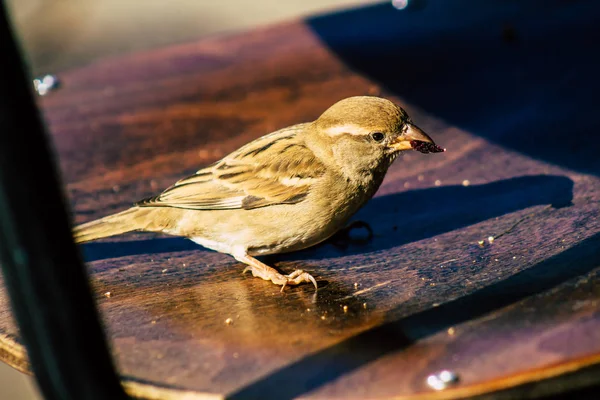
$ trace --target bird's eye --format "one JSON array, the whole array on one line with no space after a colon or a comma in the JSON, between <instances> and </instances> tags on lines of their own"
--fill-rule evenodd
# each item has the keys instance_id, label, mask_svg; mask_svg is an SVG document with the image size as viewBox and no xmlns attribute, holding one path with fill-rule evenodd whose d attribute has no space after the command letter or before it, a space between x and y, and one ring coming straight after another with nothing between
<instances>
[{"instance_id":1,"label":"bird's eye","mask_svg":"<svg viewBox=\"0 0 600 400\"><path fill-rule=\"evenodd\" d=\"M381 132L374 132L370 134L370 135L373 140L377 142L380 142L385 138L385 134Z\"/></svg>"}]
</instances>

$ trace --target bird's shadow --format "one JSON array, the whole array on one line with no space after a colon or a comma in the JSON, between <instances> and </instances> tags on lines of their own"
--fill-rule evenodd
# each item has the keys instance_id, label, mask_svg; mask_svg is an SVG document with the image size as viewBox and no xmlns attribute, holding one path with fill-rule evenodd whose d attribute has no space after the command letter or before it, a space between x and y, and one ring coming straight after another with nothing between
<instances>
[{"instance_id":1,"label":"bird's shadow","mask_svg":"<svg viewBox=\"0 0 600 400\"><path fill-rule=\"evenodd\" d=\"M596 75L600 65L597 49L600 33L596 23L600 17L600 3L593 1L537 0L531 1L413 0L419 7L402 11L395 10L389 2L308 19L306 23L323 43L352 70L381 85L387 93L395 94L437 118L501 145L535 158L583 172L600 175L600 158L597 153L600 148L600 121L597 117L600 82ZM437 139L443 144L445 137L438 135Z\"/></svg>"},{"instance_id":2,"label":"bird's shadow","mask_svg":"<svg viewBox=\"0 0 600 400\"><path fill-rule=\"evenodd\" d=\"M356 214L355 219L368 223L374 235L368 242L355 244L350 239L345 247L339 240L337 246L321 246L316 249L308 249L299 254L300 258L307 257L326 258L330 256L348 255L389 249L432 237L510 213L538 205L550 205L555 208L559 208L571 205L573 196L573 181L567 177L548 175L532 175L512 178L480 185L436 187L391 194L374 198L361 210ZM285 255L288 259L294 255Z\"/></svg>"},{"instance_id":3,"label":"bird's shadow","mask_svg":"<svg viewBox=\"0 0 600 400\"><path fill-rule=\"evenodd\" d=\"M481 185L437 187L391 194L373 198L355 217L368 223L376 236L365 245L349 245L344 249L327 243L304 251L273 257L277 260L299 260L309 258L325 259L331 257L377 251L399 246L454 230L512 212L538 205L548 204L557 207L570 205L573 194L573 181L567 177L548 175L533 175L513 178ZM82 246L86 261L90 262L105 259L144 254L152 254L196 250L201 248L192 242L182 238L162 238L150 237L143 240L86 243Z\"/></svg>"}]
</instances>

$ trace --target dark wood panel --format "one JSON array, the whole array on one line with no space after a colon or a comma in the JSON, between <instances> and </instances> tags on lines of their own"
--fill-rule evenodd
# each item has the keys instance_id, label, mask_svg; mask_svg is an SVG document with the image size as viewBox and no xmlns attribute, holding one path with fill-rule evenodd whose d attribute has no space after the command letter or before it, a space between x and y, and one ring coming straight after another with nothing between
<instances>
[{"instance_id":1,"label":"dark wood panel","mask_svg":"<svg viewBox=\"0 0 600 400\"><path fill-rule=\"evenodd\" d=\"M210 393L238 398L457 398L484 394L512 387L525 397L590 384L590 370L600 359L600 252L600 172L592 149L600 144L595 131L580 128L591 126L593 117L572 108L569 97L549 96L546 102L578 122L581 151L561 147L564 125L543 123L545 135L534 129L521 131L521 136L531 135L543 151L511 145L516 129L536 125L539 113L519 113L524 105L504 97L482 99L490 113L461 111L456 120L449 103L426 101L414 91L420 86L432 96L439 95L444 86L432 65L437 90L428 84L426 74L378 75L370 63L359 64L351 56L376 47L383 62L387 53L401 54L411 37L388 43L390 11L380 6L359 11L373 23L380 21L381 30L363 31L370 42L353 41L350 34L334 36L326 27L343 29L358 18L353 12L263 29L231 37L215 38L110 60L60 74L64 87L40 101L55 143L77 223L123 209L264 133L290 124L313 119L333 102L350 95L381 94L403 104L415 121L449 151L441 155L406 154L395 163L376 197L355 218L370 223L375 235L369 243L338 242L268 260L286 272L300 266L320 280L318 296L308 284L282 293L273 284L241 275L243 267L228 256L207 251L183 239L147 234L133 234L84 245L96 296L112 343L119 369L130 390L148 398ZM497 13L475 8L461 17L481 21L473 24L443 25L430 36L449 45L482 50L477 33L488 18L492 28L499 18L526 20L534 7L491 2ZM0 358L18 368L28 369L4 293L0 295ZM600 13L592 2L556 2L549 11L564 10L563 31L575 38L581 31L569 31L579 13ZM426 386L427 375L442 369L454 370L461 378L457 385L439 393ZM520 80L520 91L542 102L546 87L535 80ZM527 77L539 65L517 57L505 60L508 66L525 69ZM483 57L478 68L491 68L496 58ZM535 37L555 31L542 24ZM561 378L552 385L537 385L538 380ZM449 57L435 52L428 61ZM501 38L489 50L506 45ZM548 49L540 46L540 59ZM513 126L515 118L526 123ZM468 77L457 75L467 85Z\"/></svg>"}]
</instances>

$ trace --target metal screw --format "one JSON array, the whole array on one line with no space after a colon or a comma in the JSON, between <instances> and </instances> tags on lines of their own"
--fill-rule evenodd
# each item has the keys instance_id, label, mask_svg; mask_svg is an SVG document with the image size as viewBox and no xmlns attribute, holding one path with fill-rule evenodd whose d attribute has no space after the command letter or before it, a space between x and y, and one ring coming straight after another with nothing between
<instances>
[{"instance_id":1,"label":"metal screw","mask_svg":"<svg viewBox=\"0 0 600 400\"><path fill-rule=\"evenodd\" d=\"M437 373L427 376L427 384L432 388L439 391L445 389L449 386L457 383L459 379L458 375L452 371L444 370Z\"/></svg>"},{"instance_id":2,"label":"metal screw","mask_svg":"<svg viewBox=\"0 0 600 400\"><path fill-rule=\"evenodd\" d=\"M393 7L399 10L402 10L406 8L409 4L409 0L392 0L391 2Z\"/></svg>"},{"instance_id":3,"label":"metal screw","mask_svg":"<svg viewBox=\"0 0 600 400\"><path fill-rule=\"evenodd\" d=\"M51 91L57 89L59 85L59 81L57 77L53 75L45 75L45 76L37 78L33 80L34 87L39 96L43 96L47 94Z\"/></svg>"}]
</instances>

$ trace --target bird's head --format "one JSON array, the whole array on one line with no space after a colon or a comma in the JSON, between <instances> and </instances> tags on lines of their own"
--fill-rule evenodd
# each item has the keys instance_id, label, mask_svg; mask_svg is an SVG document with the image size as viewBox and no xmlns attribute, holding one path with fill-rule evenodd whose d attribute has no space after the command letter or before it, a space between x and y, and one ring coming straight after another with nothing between
<instances>
[{"instance_id":1,"label":"bird's head","mask_svg":"<svg viewBox=\"0 0 600 400\"><path fill-rule=\"evenodd\" d=\"M336 103L324 112L314 123L315 141L321 143L318 147L329 149L331 160L349 174L363 173L379 171L384 173L400 152L414 148L419 150L428 149L432 152L441 151L429 136L414 124L403 109L390 101L382 98L365 96L347 98Z\"/></svg>"}]
</instances>

